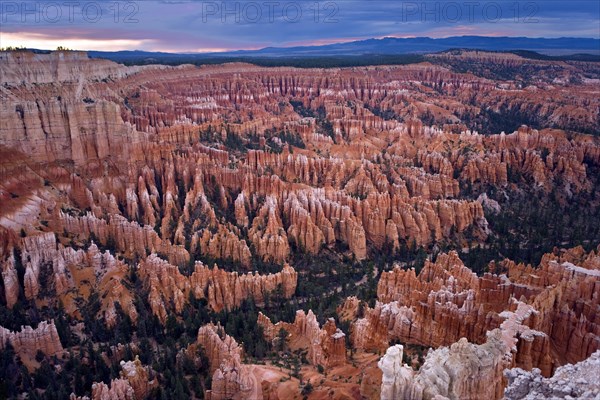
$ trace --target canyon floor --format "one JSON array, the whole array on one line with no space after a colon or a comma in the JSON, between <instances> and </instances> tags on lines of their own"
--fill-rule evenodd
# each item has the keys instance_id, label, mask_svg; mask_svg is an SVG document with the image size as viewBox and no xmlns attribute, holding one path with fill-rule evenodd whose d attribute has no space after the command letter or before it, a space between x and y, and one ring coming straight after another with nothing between
<instances>
[{"instance_id":1,"label":"canyon floor","mask_svg":"<svg viewBox=\"0 0 600 400\"><path fill-rule=\"evenodd\" d=\"M258 66L238 63L208 66L125 66L67 50L38 55L27 51L0 52L0 370L0 398L57 399L415 399L469 399L598 398L600 390L600 232L600 64L595 62L530 60L514 54L456 51L423 56L426 61L409 65L318 69Z\"/></svg>"}]
</instances>

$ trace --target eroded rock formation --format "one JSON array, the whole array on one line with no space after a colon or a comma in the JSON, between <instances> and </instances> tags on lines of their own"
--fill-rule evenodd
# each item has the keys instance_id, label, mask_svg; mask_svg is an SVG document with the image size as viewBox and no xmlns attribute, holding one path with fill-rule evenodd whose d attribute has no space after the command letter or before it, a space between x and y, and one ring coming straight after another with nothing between
<instances>
[{"instance_id":1,"label":"eroded rock formation","mask_svg":"<svg viewBox=\"0 0 600 400\"><path fill-rule=\"evenodd\" d=\"M533 307L536 316L527 323L531 328L546 334L554 349L551 354L540 353L533 358L517 356L516 360L526 368L539 367L548 377L554 365L559 365L567 361L582 360L600 348L600 338L593 311L598 307L598 286L600 282L597 252L583 253L581 247L557 255L548 254L543 258L538 270L508 262L501 263L508 269L508 276L488 274L478 277L464 266L456 253L441 254L434 264L428 260L418 277L413 270L403 270L397 267L393 271L383 273L378 286L378 301L374 309L366 308L364 317L355 322L352 336L355 347L370 349L385 348L389 340L397 339L403 342L436 347L449 345L464 337L475 343L484 343L488 332L501 326L503 313L513 309L513 299L520 299ZM571 261L582 263L582 267L575 266ZM345 308L352 309L353 299ZM539 345L534 345L534 351L540 351ZM551 326L562 326L559 331ZM576 305L576 299L582 306Z\"/></svg>"},{"instance_id":2,"label":"eroded rock formation","mask_svg":"<svg viewBox=\"0 0 600 400\"><path fill-rule=\"evenodd\" d=\"M22 357L26 356L33 359L40 350L44 355L53 356L62 354L63 349L54 321L48 322L43 320L35 329L30 326L23 326L19 332L13 332L0 326L0 349L4 349L8 342L13 347L16 353Z\"/></svg>"},{"instance_id":3,"label":"eroded rock formation","mask_svg":"<svg viewBox=\"0 0 600 400\"><path fill-rule=\"evenodd\" d=\"M152 310L162 321L166 320L169 304L173 304L175 313L180 313L188 299L191 292L197 299L206 298L210 307L216 311L238 307L245 299L252 299L259 305L264 303L265 296L276 291L280 288L284 298L289 298L294 294L297 283L297 273L291 266L285 265L281 272L275 274L261 275L252 273L242 274L220 270L216 265L212 269L199 262L195 263L195 271L188 277L181 274L178 268L161 259L155 255L151 255L139 265L139 271L149 288L149 300Z\"/></svg>"},{"instance_id":4,"label":"eroded rock formation","mask_svg":"<svg viewBox=\"0 0 600 400\"><path fill-rule=\"evenodd\" d=\"M596 352L588 358L574 365L570 364L559 367L551 378L544 378L538 368L528 371L518 368L504 371L508 381L508 385L504 393L504 398L508 400L531 400L543 398L562 399L572 398L593 399L600 396L600 383L598 379L600 372L600 352Z\"/></svg>"},{"instance_id":5,"label":"eroded rock formation","mask_svg":"<svg viewBox=\"0 0 600 400\"><path fill-rule=\"evenodd\" d=\"M249 366L242 364L241 359L243 350L232 337L224 333L223 328L210 324L200 328L198 335L197 342L204 347L208 358L210 362L210 367L212 374L212 389L209 391L211 400L220 400L238 398L245 398L262 399L262 388L260 384L252 373Z\"/></svg>"},{"instance_id":6,"label":"eroded rock formation","mask_svg":"<svg viewBox=\"0 0 600 400\"><path fill-rule=\"evenodd\" d=\"M110 329L119 329L123 311L136 325L148 299L150 311L165 323L170 312L180 315L190 298L204 298L214 311L231 310L249 298L261 306L267 294L280 291L285 299L294 296L299 274L287 263L301 252L316 257L325 252L360 261L383 252L391 254L441 242L463 249L484 242L491 233L486 216L502 211L490 194L527 189L566 204L571 200L594 199L600 162L600 140L577 132L598 132L597 67L583 62L534 61L500 54L456 52L432 56L430 64L328 69L267 68L237 63L218 66L127 67L74 52L37 53L0 52L3 83L0 99L0 301L10 310L24 300L35 302L39 309L62 305L71 318L82 322L82 306L91 304ZM398 268L382 273L373 309L352 298L338 311L343 319L352 320L351 340L358 353L361 382L327 381L340 397L376 397L379 385L372 351L386 350L391 341L433 348L418 372L401 365L400 349L392 349L382 361L384 398L499 398L505 385L503 368L537 368L547 377L560 365L582 361L600 347L597 316L600 262L599 253L574 249L546 255L538 268L506 261L494 263L487 275L476 277L453 252L427 262L420 274ZM208 352L213 377L212 398L285 398L298 392L299 382L285 381L271 369L241 364L241 347L218 326L201 327L197 340ZM268 339L274 340L281 326L289 332L292 346L308 350L312 377L318 364L349 375L344 336L330 319L320 328L314 313L298 313L294 322L273 324L261 313L259 321ZM96 383L93 398L138 398L147 396L154 380L152 371L133 362L124 364L121 377L108 384ZM25 327L20 333L0 331L21 355L28 349L58 354L62 349L53 324L40 325L36 330ZM517 68L533 86L524 87L518 80L492 79L498 68ZM452 72L453 64L466 61L481 74ZM500 132L498 118L507 114L510 131ZM535 124L536 128L512 125L516 120ZM124 353L124 345L115 347L113 358ZM471 187L489 192L471 196ZM322 387L315 396L327 396L329 389ZM77 334L89 334L78 325Z\"/></svg>"},{"instance_id":7,"label":"eroded rock formation","mask_svg":"<svg viewBox=\"0 0 600 400\"><path fill-rule=\"evenodd\" d=\"M335 322L332 318L327 321L321 329L315 315L311 310L306 314L303 310L298 310L293 323L278 322L277 324L273 324L268 317L259 312L258 320L258 324L263 328L265 337L272 342L278 339L280 330L283 329L289 334L288 340L292 348L300 348L308 350L308 359L310 363L316 366L331 367L344 363L346 359L345 335L341 330L337 328Z\"/></svg>"},{"instance_id":8,"label":"eroded rock formation","mask_svg":"<svg viewBox=\"0 0 600 400\"><path fill-rule=\"evenodd\" d=\"M378 286L379 301L373 309L367 307L363 318L357 319L352 328L352 338L356 347L369 349L382 348L391 340L439 348L430 353L418 373L398 363L399 348L392 349L379 365L384 371L382 391L389 398L423 399L438 395L450 398L501 398L505 384L502 375L503 369L515 366L529 370L536 368L546 377L567 360L584 360L600 347L600 339L594 310L598 308L598 287L600 283L599 256L597 252L585 253L581 247L545 255L538 269L506 261L492 266L492 270L507 271L506 275L486 274L479 278L466 268L455 253L439 255L435 263L428 261L418 277L413 270L403 270L397 267L393 271L383 273ZM357 318L359 304L356 299L350 298L338 312L350 319ZM476 382L486 382L479 386Z\"/></svg>"},{"instance_id":9,"label":"eroded rock formation","mask_svg":"<svg viewBox=\"0 0 600 400\"><path fill-rule=\"evenodd\" d=\"M93 384L91 400L133 400L149 398L153 391L158 385L158 381L153 377L154 373L149 367L143 366L138 357L133 361L120 361L121 370L119 378L114 379L108 384L102 382ZM90 397L78 397L72 394L70 400L90 400Z\"/></svg>"},{"instance_id":10,"label":"eroded rock formation","mask_svg":"<svg viewBox=\"0 0 600 400\"><path fill-rule=\"evenodd\" d=\"M442 347L428 353L424 363L417 372L402 363L402 346L396 346L389 349L378 365L383 370L382 391L382 399L396 399L401 398L409 400L434 399L478 399L482 398L497 399L501 398L504 390L503 370L515 363L515 358L524 357L517 352L524 348L537 347L548 353L549 341L544 333L532 330L522 324L535 312L530 306L518 302L516 312L504 312L502 317L506 318L499 328L489 332L485 343L478 345L469 343L465 337L448 347ZM525 346L518 344L522 341L541 344Z\"/></svg>"}]
</instances>

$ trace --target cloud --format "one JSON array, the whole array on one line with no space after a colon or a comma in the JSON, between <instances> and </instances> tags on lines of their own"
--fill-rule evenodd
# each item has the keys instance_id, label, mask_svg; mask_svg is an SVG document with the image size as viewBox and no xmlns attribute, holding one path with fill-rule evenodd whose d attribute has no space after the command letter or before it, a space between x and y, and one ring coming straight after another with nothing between
<instances>
[{"instance_id":1,"label":"cloud","mask_svg":"<svg viewBox=\"0 0 600 400\"><path fill-rule=\"evenodd\" d=\"M2 1L2 35L0 39L2 46L12 45L16 41L29 47L54 48L56 43L66 46L66 39L77 49L115 48L185 52L243 49L253 49L270 46L289 46L301 44L322 44L388 36L408 37L421 36L442 37L467 34L548 37L571 36L600 38L600 1L586 1L478 1L328 0L264 0L157 0L108 2L88 0L78 1L80 7L71 11L63 8L59 21L46 5L66 3L41 0L36 2ZM87 3L100 5L101 16L92 22L96 9L92 6L84 10ZM36 7L38 15L26 14L23 23L23 7Z\"/></svg>"},{"instance_id":2,"label":"cloud","mask_svg":"<svg viewBox=\"0 0 600 400\"><path fill-rule=\"evenodd\" d=\"M43 49L55 49L60 46L72 49L79 49L103 51L116 51L124 49L143 48L153 48L153 43L149 40L111 39L110 40L102 39L68 38L60 38L34 33L2 33L2 47L23 47Z\"/></svg>"}]
</instances>

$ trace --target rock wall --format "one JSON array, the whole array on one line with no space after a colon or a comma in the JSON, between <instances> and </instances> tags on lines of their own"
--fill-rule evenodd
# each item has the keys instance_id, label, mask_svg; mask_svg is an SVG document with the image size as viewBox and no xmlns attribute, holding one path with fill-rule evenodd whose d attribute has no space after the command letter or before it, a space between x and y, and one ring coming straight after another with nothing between
<instances>
[{"instance_id":1,"label":"rock wall","mask_svg":"<svg viewBox=\"0 0 600 400\"><path fill-rule=\"evenodd\" d=\"M547 335L552 345L550 354L543 352L539 345L531 344L526 340L520 343L526 352L535 351L539 353L532 358L516 355L517 364L529 369L533 367L540 368L547 377L551 374L553 367L572 360L583 360L600 347L600 338L593 310L598 307L597 289L600 282L597 252L585 254L581 248L575 248L558 256L551 254L546 255L537 269L505 261L502 265L509 270L508 276L489 274L479 277L466 268L456 253L441 254L435 263L427 261L418 277L413 270L403 270L398 267L391 271L382 273L378 288L378 301L373 309L366 307L364 317L355 320L352 331L352 341L357 348L370 349L384 349L389 341L396 338L402 342L435 347L450 345L463 337L474 343L485 343L487 332L501 326L504 313L514 310L513 299L521 299L535 310L534 316L526 322L528 326ZM349 311L357 307L354 300L350 298L347 305L339 309L354 317L357 313ZM581 267L575 266L571 261L581 263Z\"/></svg>"},{"instance_id":2,"label":"rock wall","mask_svg":"<svg viewBox=\"0 0 600 400\"><path fill-rule=\"evenodd\" d=\"M403 270L397 267L393 271L383 273L378 286L379 301L373 309L367 307L362 318L355 319L352 329L352 340L357 348L380 349L393 339L409 343L439 348L430 352L418 373L407 366L401 366L402 353L400 348L391 348L380 364L384 374L382 392L389 398L419 399L440 396L444 398L501 398L506 383L502 375L503 369L516 366L528 370L535 368L548 378L557 366L571 360L584 360L599 348L598 328L595 323L594 311L598 306L597 290L600 283L599 256L597 252L585 253L581 247L545 255L538 268L515 264L507 260L491 267L492 271L506 271L501 275L487 274L479 278L466 268L455 253L439 255L435 263L427 261L418 277L413 270ZM356 299L350 298L339 311L347 318L357 318L359 304Z\"/></svg>"},{"instance_id":3,"label":"rock wall","mask_svg":"<svg viewBox=\"0 0 600 400\"><path fill-rule=\"evenodd\" d=\"M467 101L467 93L485 88L501 96L509 96L488 80L456 73L434 65L417 65L369 70L368 81L360 70L312 71L283 68L275 70L240 64L223 67L168 67L128 68L107 61L90 60L83 54L69 51L40 56L25 52L2 52L8 87L0 114L0 146L25 154L29 165L40 165L38 173L51 182L59 178L53 172L63 169L60 185L76 202L101 221L68 221L58 215L55 230L91 235L116 242L119 250L142 258L155 251L167 255L173 265L188 262L191 249L204 256L232 260L249 267L252 256L282 264L296 248L315 255L323 248L343 244L357 260L368 258L369 251L424 245L443 239L459 240L467 234L483 240L488 233L481 202L460 200L460 184L482 184L505 188L518 176L548 192L560 186L567 194L591 190L588 167L600 164L599 142L578 136L571 139L563 131L522 128L514 133L486 136L464 129L454 134L452 130L428 127L413 117L432 111L423 109L421 97L430 96L435 105L436 119L470 118L488 105L486 96ZM282 142L277 131L300 135L305 141L305 150L283 145L280 155L272 151L272 143ZM536 115L553 115L558 104L580 102L559 90L555 97L545 96L554 105L536 108ZM235 135L243 146L258 138L252 149L240 156L235 148L227 148L227 133ZM282 100L299 99L315 116L300 118L293 106ZM42 188L30 197L30 212L48 192ZM330 123L334 132L327 136L315 115ZM16 209L10 207L0 220L14 220ZM406 119L406 123L380 116L386 112ZM422 88L439 84L444 90L433 92ZM581 95L589 103L597 100L585 96L587 86L582 85ZM529 105L536 100L528 97L523 101ZM426 86L411 85L416 80Z\"/></svg>"},{"instance_id":4,"label":"rock wall","mask_svg":"<svg viewBox=\"0 0 600 400\"><path fill-rule=\"evenodd\" d=\"M128 267L108 252L101 252L93 242L86 249L75 250L58 242L54 233L49 232L43 234L28 236L19 241L15 247L20 250L20 261L25 269L23 285L20 289L15 266L15 257L12 249L8 259L2 264L3 268L2 281L5 288L6 303L9 308L15 304L21 291L26 299L36 301L53 301L60 300L68 313L76 314L80 312L74 298L79 297L87 300L92 289L98 292L101 298L102 306L98 316L103 316L109 328L115 325L117 316L115 302L118 302L134 323L137 319L137 311L133 303L133 295L120 283L128 271Z\"/></svg>"}]
</instances>

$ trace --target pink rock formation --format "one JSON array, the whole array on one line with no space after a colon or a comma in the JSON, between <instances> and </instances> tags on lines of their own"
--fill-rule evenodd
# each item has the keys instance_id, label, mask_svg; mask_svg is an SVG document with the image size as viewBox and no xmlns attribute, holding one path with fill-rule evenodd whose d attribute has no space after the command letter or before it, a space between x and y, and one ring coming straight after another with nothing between
<instances>
[{"instance_id":1,"label":"pink rock formation","mask_svg":"<svg viewBox=\"0 0 600 400\"><path fill-rule=\"evenodd\" d=\"M416 372L406 365L402 366L402 346L390 347L378 365L383 371L381 398L386 400L400 398L410 400L433 399L501 399L504 391L503 370L514 363L517 350L517 344L519 340L534 341L539 337L544 343L548 352L549 343L545 334L528 328L521 324L535 311L529 306L518 302L516 311L503 313L505 320L498 329L489 332L486 342L480 345L469 343L465 337L448 347L442 347L429 353L420 369Z\"/></svg>"},{"instance_id":2,"label":"pink rock formation","mask_svg":"<svg viewBox=\"0 0 600 400\"><path fill-rule=\"evenodd\" d=\"M159 317L162 321L166 321L168 304L173 303L176 314L181 312L191 293L199 299L206 298L210 307L216 311L238 307L246 299L252 299L258 304L263 304L265 295L274 292L281 286L283 298L289 298L294 294L297 283L297 273L293 268L286 264L281 272L275 274L261 275L251 273L240 275L236 272L227 272L216 267L212 269L197 261L194 271L189 278L181 274L178 268L161 259L155 255L151 255L139 265L140 274L150 289L149 300L153 313Z\"/></svg>"},{"instance_id":3,"label":"pink rock formation","mask_svg":"<svg viewBox=\"0 0 600 400\"><path fill-rule=\"evenodd\" d=\"M264 206L260 210L258 215L254 220L248 233L250 239L256 248L257 254L265 259L277 262L281 262L285 261L289 254L289 245L280 219L276 210L277 204L275 198L269 197L266 201Z\"/></svg>"},{"instance_id":4,"label":"pink rock formation","mask_svg":"<svg viewBox=\"0 0 600 400\"><path fill-rule=\"evenodd\" d=\"M598 306L597 290L600 283L600 259L597 252L586 253L580 248L545 255L538 269L523 265L516 265L508 260L491 266L492 270L507 271L507 275L486 274L479 278L466 268L454 252L440 255L435 263L427 261L418 277L413 270L406 271L399 268L383 273L378 286L378 301L374 309L366 308L364 317L357 319L352 328L352 341L357 348L372 349L384 349L392 338L403 342L436 347L452 345L449 350L435 350L441 358L431 362L430 368L440 365L448 366L447 371L427 370L424 365L416 375L407 367L394 367L395 361L383 362L385 368L391 371L387 378L385 371L382 392L388 393L388 398L422 399L439 395L451 398L490 398L501 398L505 382L501 376L503 368L516 366L529 370L538 367L545 376L550 376L556 366L572 360L584 360L600 347L600 339L593 312ZM338 310L346 319L358 318L359 303L356 298L349 298L344 306ZM478 359L492 358L479 367L467 361L471 352L479 354ZM468 377L477 374L476 382L489 382L486 386L472 386Z\"/></svg>"},{"instance_id":5,"label":"pink rock formation","mask_svg":"<svg viewBox=\"0 0 600 400\"><path fill-rule=\"evenodd\" d=\"M19 285L15 262L14 247L17 240L10 230L0 228L0 278L1 276L4 291L4 295L7 308L12 309L18 300L20 290Z\"/></svg>"},{"instance_id":6,"label":"pink rock formation","mask_svg":"<svg viewBox=\"0 0 600 400\"><path fill-rule=\"evenodd\" d=\"M221 327L210 324L204 326L199 329L197 340L199 344L205 348L207 356L209 360L211 372L213 373L211 390L209 391L211 400L220 400L238 398L247 398L262 399L262 388L260 383L252 373L249 367L241 363L242 349L233 338L225 334Z\"/></svg>"},{"instance_id":7,"label":"pink rock formation","mask_svg":"<svg viewBox=\"0 0 600 400\"><path fill-rule=\"evenodd\" d=\"M306 315L303 310L298 310L293 323L279 322L273 325L269 318L260 312L258 318L258 324L263 328L265 337L270 341L277 340L280 330L285 329L290 336L288 340L294 348L302 348L308 350L308 359L311 364L332 367L342 364L346 361L345 335L341 330L337 329L334 319L329 319L321 329L315 315L311 309Z\"/></svg>"},{"instance_id":8,"label":"pink rock formation","mask_svg":"<svg viewBox=\"0 0 600 400\"><path fill-rule=\"evenodd\" d=\"M501 65L526 69L537 87L523 88L428 63L414 65L332 69L267 68L239 63L201 67L126 67L108 61L92 60L78 52L59 52L45 55L20 52L0 52L3 86L0 98L0 238L1 298L10 309L22 294L42 306L61 302L73 317L80 318L77 300L97 291L102 302L99 314L111 327L117 323L117 301L134 322L138 316L126 279L129 265L139 265L138 272L149 290L152 312L164 321L169 312L180 312L191 295L206 299L214 310L231 309L249 297L261 305L266 294L280 288L288 299L296 289L297 273L287 265L276 275L240 274L196 264L190 277L178 271L195 259L206 257L231 260L250 270L253 257L283 265L295 251L317 255L326 248L362 261L378 251L448 242L458 245L485 239L489 231L482 204L489 208L491 201L466 199L460 189L468 185L510 189L532 184L541 193L557 192L565 198L596 190L594 173L600 165L600 140L575 132L596 131L599 124L597 87L587 63L541 62L501 54L456 52L431 56L433 62ZM378 288L379 301L372 310L351 299L341 310L346 318L353 319L352 342L360 349L385 349L390 340L435 347L457 345L439 354L438 361L481 354L486 365L455 365L460 374L451 382L415 378L420 384L403 384L414 397L431 387L438 395L498 397L498 369L507 364L496 356L503 353L513 366L537 367L547 376L556 365L582 360L600 347L597 322L599 255L574 251L546 256L538 269L508 262L496 263L496 273L476 278L454 254L442 255L419 274L399 269L384 273ZM346 359L342 339L330 321L321 328L309 313L288 326L310 352L312 362L336 365ZM515 133L475 132L468 129L487 117L483 114L508 111L563 130L520 128ZM229 397L250 382L233 368L218 366L214 389L218 397ZM135 386L125 378L96 389L108 396L137 396ZM534 309L513 328L507 327L511 315L523 310L522 303ZM491 383L487 388L464 379L469 373ZM18 262L25 267L25 287L19 288ZM487 338L495 330L513 332L505 338ZM504 350L510 341L517 350L508 357ZM504 343L502 352L494 353L497 339ZM302 101L302 111L291 100ZM264 319L264 327L276 329Z\"/></svg>"},{"instance_id":9,"label":"pink rock formation","mask_svg":"<svg viewBox=\"0 0 600 400\"><path fill-rule=\"evenodd\" d=\"M155 373L148 367L144 367L137 356L135 360L126 362L121 360L120 364L121 368L120 377L112 380L108 385L102 382L93 384L91 400L128 400L145 399L150 397L151 391L159 385L157 379L152 377ZM78 397L72 394L70 400L90 400L88 397Z\"/></svg>"},{"instance_id":10,"label":"pink rock formation","mask_svg":"<svg viewBox=\"0 0 600 400\"><path fill-rule=\"evenodd\" d=\"M26 356L33 359L38 351L42 351L45 355L50 356L58 355L62 354L63 348L54 322L41 321L36 329L29 326L23 326L19 332L12 332L7 329L0 326L0 349L4 349L7 342L14 348L16 353L23 357Z\"/></svg>"}]
</instances>

